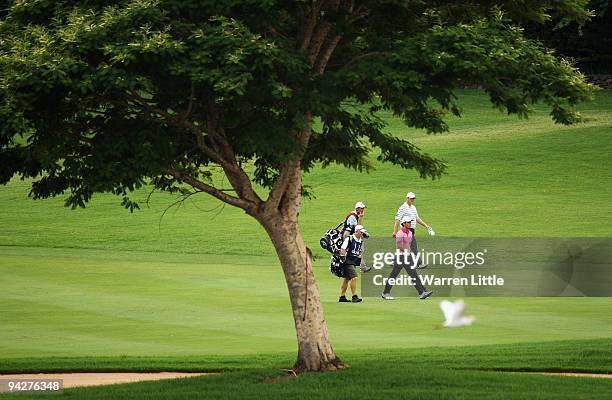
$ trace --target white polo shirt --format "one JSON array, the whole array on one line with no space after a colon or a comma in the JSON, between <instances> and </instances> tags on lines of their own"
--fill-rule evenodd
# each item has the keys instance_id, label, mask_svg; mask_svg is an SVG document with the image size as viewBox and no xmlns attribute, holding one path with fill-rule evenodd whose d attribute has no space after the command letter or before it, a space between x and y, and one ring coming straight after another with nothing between
<instances>
[{"instance_id":1,"label":"white polo shirt","mask_svg":"<svg viewBox=\"0 0 612 400\"><path fill-rule=\"evenodd\" d=\"M346 237L343 242L341 246L341 249L345 249L345 251L348 247L348 245L350 237L352 237L355 242L360 243L362 242L362 239L358 239L354 234L351 235Z\"/></svg>"},{"instance_id":2,"label":"white polo shirt","mask_svg":"<svg viewBox=\"0 0 612 400\"><path fill-rule=\"evenodd\" d=\"M408 204L404 202L398 209L398 210L395 217L396 220L401 220L404 216L408 216L412 219L411 223L410 228L414 229L416 226L416 220L418 217L418 212L415 206L413 205L408 205Z\"/></svg>"},{"instance_id":3,"label":"white polo shirt","mask_svg":"<svg viewBox=\"0 0 612 400\"><path fill-rule=\"evenodd\" d=\"M346 224L350 227L354 227L358 224L358 220L355 216L351 214L347 219Z\"/></svg>"}]
</instances>

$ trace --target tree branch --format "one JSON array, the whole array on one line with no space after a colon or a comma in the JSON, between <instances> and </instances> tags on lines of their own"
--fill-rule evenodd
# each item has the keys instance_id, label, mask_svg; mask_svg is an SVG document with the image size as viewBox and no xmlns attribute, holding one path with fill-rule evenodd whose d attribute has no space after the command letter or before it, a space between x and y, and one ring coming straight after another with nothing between
<instances>
[{"instance_id":1,"label":"tree branch","mask_svg":"<svg viewBox=\"0 0 612 400\"><path fill-rule=\"evenodd\" d=\"M310 12L309 12L307 21L303 24L306 28L301 32L300 49L305 53L310 45L312 35L317 24L318 17L320 12L322 2L314 0L311 3Z\"/></svg>"},{"instance_id":2,"label":"tree branch","mask_svg":"<svg viewBox=\"0 0 612 400\"><path fill-rule=\"evenodd\" d=\"M128 94L139 104L151 111L160 115L167 123L187 130L195 134L198 147L209 157L223 168L224 172L240 199L260 205L263 200L256 194L252 187L251 181L242 168L238 165L235 154L224 133L223 129L219 127L219 123L220 117L212 99L208 102L207 125L207 134L213 144L213 149L204 142L204 131L186 119L171 114L151 104L143 98L137 92L133 91Z\"/></svg>"},{"instance_id":3,"label":"tree branch","mask_svg":"<svg viewBox=\"0 0 612 400\"><path fill-rule=\"evenodd\" d=\"M254 204L243 199L229 195L226 192L200 181L192 176L174 168L169 168L165 170L165 172L177 179L193 187L211 195L225 203L229 204L247 211L254 211L256 208Z\"/></svg>"},{"instance_id":4,"label":"tree branch","mask_svg":"<svg viewBox=\"0 0 612 400\"><path fill-rule=\"evenodd\" d=\"M271 190L268 198L266 201L266 208L271 209L278 209L280 205L283 196L286 190L290 180L291 175L290 172L295 168L288 162L286 162L281 165L279 174Z\"/></svg>"},{"instance_id":5,"label":"tree branch","mask_svg":"<svg viewBox=\"0 0 612 400\"><path fill-rule=\"evenodd\" d=\"M195 85L193 81L191 81L190 87L190 91L188 107L187 108L180 118L181 120L185 121L190 115L192 111L195 100Z\"/></svg>"},{"instance_id":6,"label":"tree branch","mask_svg":"<svg viewBox=\"0 0 612 400\"><path fill-rule=\"evenodd\" d=\"M223 166L224 171L230 183L240 198L243 198L255 203L262 204L262 199L256 193L248 176L240 166L237 160L236 155L226 136L224 128L220 125L220 114L216 106L215 102L211 99L208 104L207 123L208 123L207 130L214 144L216 151L223 157L226 162Z\"/></svg>"},{"instance_id":7,"label":"tree branch","mask_svg":"<svg viewBox=\"0 0 612 400\"><path fill-rule=\"evenodd\" d=\"M301 196L301 159L293 159L286 162L281 166L279 175L271 190L268 198L265 203L265 208L270 210L272 209L276 210L281 209L288 213L297 212ZM307 123L307 127L297 132L298 140L303 149L307 148L311 133L312 113L306 113Z\"/></svg>"},{"instance_id":8,"label":"tree branch","mask_svg":"<svg viewBox=\"0 0 612 400\"><path fill-rule=\"evenodd\" d=\"M277 37L285 40L289 40L288 36L280 32L275 28L271 26L268 26L267 29L271 34Z\"/></svg>"},{"instance_id":9,"label":"tree branch","mask_svg":"<svg viewBox=\"0 0 612 400\"><path fill-rule=\"evenodd\" d=\"M315 74L319 75L323 73L332 54L341 39L341 35L336 35L329 40L327 44L319 55L314 66Z\"/></svg>"},{"instance_id":10,"label":"tree branch","mask_svg":"<svg viewBox=\"0 0 612 400\"><path fill-rule=\"evenodd\" d=\"M364 53L354 57L345 64L341 66L341 70L342 69L346 68L354 64L360 60L364 58L371 57L371 56L384 55L390 54L389 52L377 51L371 51L373 52ZM332 65L336 66L339 64L334 64Z\"/></svg>"},{"instance_id":11,"label":"tree branch","mask_svg":"<svg viewBox=\"0 0 612 400\"><path fill-rule=\"evenodd\" d=\"M149 111L149 112L158 114L163 118L166 123L189 131L195 134L198 146L203 152L215 162L224 168L224 164L227 164L219 154L204 143L204 131L186 119L183 119L176 115L171 114L151 104L145 99L139 95L136 91L132 91L127 94L131 99Z\"/></svg>"},{"instance_id":12,"label":"tree branch","mask_svg":"<svg viewBox=\"0 0 612 400\"><path fill-rule=\"evenodd\" d=\"M364 5L362 3L356 10L352 10L355 8L351 6L351 9L349 17L347 20L348 23L351 24L369 15L370 11L366 9Z\"/></svg>"},{"instance_id":13,"label":"tree branch","mask_svg":"<svg viewBox=\"0 0 612 400\"><path fill-rule=\"evenodd\" d=\"M314 66L318 56L321 48L325 41L332 27L331 22L324 20L316 25L317 29L313 34L308 47L306 55L307 60L310 65Z\"/></svg>"},{"instance_id":14,"label":"tree branch","mask_svg":"<svg viewBox=\"0 0 612 400\"><path fill-rule=\"evenodd\" d=\"M314 34L308 47L307 58L310 63L313 67L315 75L319 75L324 72L331 57L338 44L343 36L335 31L334 25L329 19L325 19L315 26L319 27ZM351 24L356 20L362 17L361 6L356 12L354 9L354 0L349 0L341 7L341 0L332 0L328 5L329 12L337 18L343 18L345 24Z\"/></svg>"}]
</instances>

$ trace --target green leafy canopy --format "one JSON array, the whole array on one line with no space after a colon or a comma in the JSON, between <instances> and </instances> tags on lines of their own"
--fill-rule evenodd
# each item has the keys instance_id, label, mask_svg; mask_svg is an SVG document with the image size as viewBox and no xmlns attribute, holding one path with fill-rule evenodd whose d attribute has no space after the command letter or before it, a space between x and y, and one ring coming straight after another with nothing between
<instances>
[{"instance_id":1,"label":"green leafy canopy","mask_svg":"<svg viewBox=\"0 0 612 400\"><path fill-rule=\"evenodd\" d=\"M445 171L444 163L424 153L407 141L387 134L376 112L389 109L411 126L434 132L446 132L445 113L461 114L453 91L464 84L480 84L496 107L514 115L528 116L530 103L541 102L549 105L555 122L572 123L580 119L571 107L589 98L593 89L576 69L537 42L523 37L522 22L545 22L551 14L560 20L584 22L590 17L583 1L464 2L384 0L288 1L262 0L229 1L149 0L99 1L15 0L0 3L0 183L6 184L15 174L33 179L32 196L42 198L69 192L68 205L83 207L95 192L110 192L123 196L123 205L131 209L139 206L128 198L128 192L151 182L161 190L178 190L177 183L199 181L199 187L224 201L249 197L241 167L248 165L248 179L272 189L286 167L297 160L302 171L335 163L360 170L369 170L369 155L375 148L378 159L417 171L423 177L438 177ZM236 198L214 190L209 182L214 166L221 166L231 181Z\"/></svg>"}]
</instances>

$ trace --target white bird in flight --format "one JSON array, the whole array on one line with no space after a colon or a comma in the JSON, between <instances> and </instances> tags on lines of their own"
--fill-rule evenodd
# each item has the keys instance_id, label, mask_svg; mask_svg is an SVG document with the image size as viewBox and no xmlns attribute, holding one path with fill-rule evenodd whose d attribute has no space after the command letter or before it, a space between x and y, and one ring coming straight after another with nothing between
<instances>
[{"instance_id":1,"label":"white bird in flight","mask_svg":"<svg viewBox=\"0 0 612 400\"><path fill-rule=\"evenodd\" d=\"M465 308L465 304L463 300L460 299L454 302L446 300L441 301L440 306L445 318L444 327L458 327L471 325L476 318L473 316L464 316Z\"/></svg>"}]
</instances>

